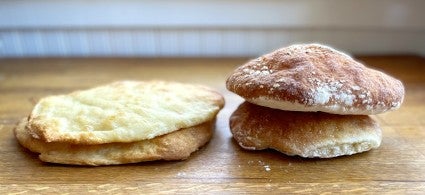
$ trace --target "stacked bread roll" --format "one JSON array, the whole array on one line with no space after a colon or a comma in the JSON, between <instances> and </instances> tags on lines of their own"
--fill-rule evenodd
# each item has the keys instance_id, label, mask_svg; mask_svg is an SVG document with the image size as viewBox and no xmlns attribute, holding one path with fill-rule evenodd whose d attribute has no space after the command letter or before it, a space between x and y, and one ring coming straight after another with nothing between
<instances>
[{"instance_id":1,"label":"stacked bread roll","mask_svg":"<svg viewBox=\"0 0 425 195\"><path fill-rule=\"evenodd\" d=\"M90 89L63 95L50 96L43 98L37 103L29 116L21 120L14 131L19 143L33 152L40 153L39 157L42 161L55 163L81 165L103 165L132 163L156 160L179 160L188 158L190 154L208 142L212 138L214 120L217 114L224 104L224 99L220 94L207 87L196 85L159 81L144 82L136 81L120 81Z\"/></svg>"},{"instance_id":2,"label":"stacked bread roll","mask_svg":"<svg viewBox=\"0 0 425 195\"><path fill-rule=\"evenodd\" d=\"M250 150L274 149L288 155L296 155L309 158L328 158L364 152L380 146L382 135L381 130L377 122L367 115L378 114L399 108L403 101L404 95L404 88L402 82L382 72L368 68L348 55L327 46L316 44L299 44L280 49L252 60L234 70L227 80L226 85L229 90L246 99L232 115L230 119L230 127L234 138L241 147Z\"/></svg>"}]
</instances>

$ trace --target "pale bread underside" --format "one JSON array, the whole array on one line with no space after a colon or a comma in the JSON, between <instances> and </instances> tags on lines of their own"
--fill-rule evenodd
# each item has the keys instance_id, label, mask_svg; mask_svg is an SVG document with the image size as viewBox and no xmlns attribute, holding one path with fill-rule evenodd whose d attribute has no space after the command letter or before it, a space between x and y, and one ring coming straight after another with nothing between
<instances>
[{"instance_id":1,"label":"pale bread underside","mask_svg":"<svg viewBox=\"0 0 425 195\"><path fill-rule=\"evenodd\" d=\"M259 106L245 102L233 113L230 119L230 126L234 139L238 142L241 147L251 150L260 150L269 148L277 150L285 154L311 158L315 157L324 158L328 158L358 153L379 147L382 139L381 130L379 126L371 117L362 115L337 115L320 112L300 112L286 111Z\"/></svg>"},{"instance_id":2,"label":"pale bread underside","mask_svg":"<svg viewBox=\"0 0 425 195\"><path fill-rule=\"evenodd\" d=\"M122 81L82 91L78 91L67 95L52 96L41 99L34 108L30 116L28 125L32 136L48 142L56 141L80 144L96 144L116 142L130 142L148 139L180 129L200 124L213 119L224 104L224 99L220 94L206 87L172 82L153 81L149 82Z\"/></svg>"},{"instance_id":3,"label":"pale bread underside","mask_svg":"<svg viewBox=\"0 0 425 195\"><path fill-rule=\"evenodd\" d=\"M260 97L252 99L248 99L246 100L254 104L271 108L290 111L313 112L323 112L336 114L347 113L356 113L356 115L365 115L376 114L384 112L389 109L381 107L377 107L372 110L367 110L355 107L342 106L338 104L330 105L324 105L320 107L314 106L308 106L304 104L301 104L297 102L292 102L280 100L270 99L267 97Z\"/></svg>"},{"instance_id":4,"label":"pale bread underside","mask_svg":"<svg viewBox=\"0 0 425 195\"><path fill-rule=\"evenodd\" d=\"M404 97L404 87L402 82L382 72L367 67L345 54L329 47L317 44L298 44L276 50L250 61L234 70L227 80L226 85L229 90L249 101L256 104L278 109L297 111L319 111L337 114L348 115L377 114L398 109L402 104Z\"/></svg>"},{"instance_id":5,"label":"pale bread underside","mask_svg":"<svg viewBox=\"0 0 425 195\"><path fill-rule=\"evenodd\" d=\"M29 133L26 127L27 119L22 119L14 130L16 138L21 145L34 152L40 153L39 157L42 161L54 163L78 165L93 165L91 166L133 163L157 160L180 160L188 158L190 154L208 142L212 135L212 120L193 127L186 128L164 135L152 139L126 143L113 143L90 145L78 145L61 142L46 142L32 137Z\"/></svg>"}]
</instances>

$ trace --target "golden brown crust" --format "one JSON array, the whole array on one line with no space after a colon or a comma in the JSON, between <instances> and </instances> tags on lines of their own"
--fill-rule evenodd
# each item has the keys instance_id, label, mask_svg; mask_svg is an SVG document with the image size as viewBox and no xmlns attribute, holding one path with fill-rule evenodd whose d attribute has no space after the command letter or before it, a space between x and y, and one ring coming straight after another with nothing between
<instances>
[{"instance_id":1,"label":"golden brown crust","mask_svg":"<svg viewBox=\"0 0 425 195\"><path fill-rule=\"evenodd\" d=\"M212 120L224 105L224 99L222 95L205 86L162 81L120 81L86 90L78 91L65 95L50 96L40 100L34 108L29 118L28 127L32 136L47 142L67 142L75 144L98 144L116 142L131 142L149 139L181 129L197 125Z\"/></svg>"},{"instance_id":2,"label":"golden brown crust","mask_svg":"<svg viewBox=\"0 0 425 195\"><path fill-rule=\"evenodd\" d=\"M229 90L241 96L252 103L273 108L296 111L319 111L340 114L376 114L399 108L404 99L404 86L400 81L379 71L368 68L345 54L326 46L315 44L301 44L279 49L273 52L252 60L237 68L227 80L226 85Z\"/></svg>"},{"instance_id":3,"label":"golden brown crust","mask_svg":"<svg viewBox=\"0 0 425 195\"><path fill-rule=\"evenodd\" d=\"M42 161L54 163L78 165L89 165L93 166L119 164L132 163L157 160L182 160L188 158L191 154L210 140L213 132L212 127L213 121L206 122L196 126L183 129L164 135L147 140L127 143L111 143L91 145L80 145L61 142L46 142L32 137L26 127L27 118L21 120L14 130L15 135L20 144L24 147L36 153L40 153L39 157Z\"/></svg>"},{"instance_id":4,"label":"golden brown crust","mask_svg":"<svg viewBox=\"0 0 425 195\"><path fill-rule=\"evenodd\" d=\"M314 157L327 158L358 153L379 147L381 140L381 131L379 126L373 119L368 116L362 115L337 115L320 112L294 112L268 108L245 102L239 106L230 118L230 128L234 138L243 148L253 150L260 150L270 148L277 150L288 155L298 155L304 157Z\"/></svg>"}]
</instances>

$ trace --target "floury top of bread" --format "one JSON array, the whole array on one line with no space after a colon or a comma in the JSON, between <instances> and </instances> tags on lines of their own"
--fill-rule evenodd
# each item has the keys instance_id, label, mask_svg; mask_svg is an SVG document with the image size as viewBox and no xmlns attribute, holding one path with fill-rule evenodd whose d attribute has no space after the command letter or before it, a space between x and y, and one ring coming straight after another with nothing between
<instances>
[{"instance_id":1,"label":"floury top of bread","mask_svg":"<svg viewBox=\"0 0 425 195\"><path fill-rule=\"evenodd\" d=\"M121 81L87 90L79 91L65 95L52 96L41 99L34 108L29 118L28 125L29 133L34 137L47 142L65 142L83 144L98 144L116 142L131 142L149 139L181 129L191 127L214 119L219 110L224 106L224 98L213 90L203 86L159 81L146 82L126 81Z\"/></svg>"},{"instance_id":2,"label":"floury top of bread","mask_svg":"<svg viewBox=\"0 0 425 195\"><path fill-rule=\"evenodd\" d=\"M236 69L227 81L227 88L254 104L278 109L296 111L319 111L337 114L363 115L376 114L399 108L403 101L404 95L404 87L400 81L379 71L368 68L348 55L326 46L315 44L300 44L282 48L250 61Z\"/></svg>"}]
</instances>

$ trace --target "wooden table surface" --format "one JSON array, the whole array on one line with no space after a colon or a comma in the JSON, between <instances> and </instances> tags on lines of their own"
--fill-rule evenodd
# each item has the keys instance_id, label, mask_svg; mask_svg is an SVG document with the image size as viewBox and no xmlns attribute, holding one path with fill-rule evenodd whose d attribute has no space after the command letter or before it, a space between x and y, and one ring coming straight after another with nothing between
<instances>
[{"instance_id":1,"label":"wooden table surface","mask_svg":"<svg viewBox=\"0 0 425 195\"><path fill-rule=\"evenodd\" d=\"M406 88L405 102L399 110L375 116L383 130L383 141L380 148L366 153L330 159L305 159L297 157L290 157L271 150L254 152L242 150L232 139L228 125L228 117L243 100L237 96L232 94L225 89L225 80L234 68L247 60L242 58L214 59L119 59L115 58L103 59L0 59L0 195L6 192L14 194L29 193L111 193L116 194L160 192L169 193L260 193L264 192L283 193L329 193L336 192L357 193L362 192L425 193L425 58L412 56L388 56L384 57L360 57L363 61L388 73L402 80ZM29 152L21 147L14 138L12 130L18 120L28 115L37 100L43 96L65 93L123 79L138 80L148 80L157 79L204 84L214 87L225 96L226 106L218 115L215 134L211 141L185 161L164 161L112 166L91 167L71 166L44 163L38 160L37 155Z\"/></svg>"}]
</instances>

